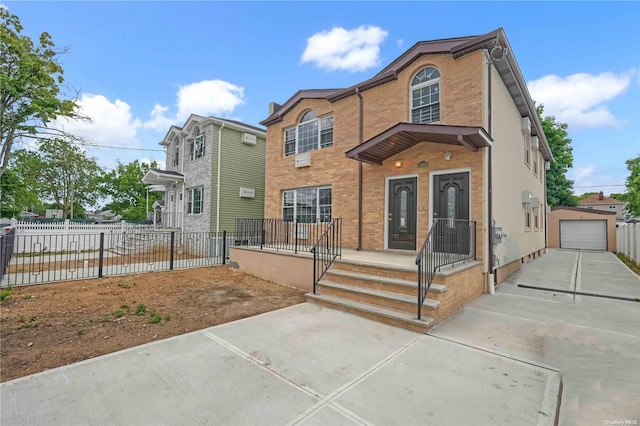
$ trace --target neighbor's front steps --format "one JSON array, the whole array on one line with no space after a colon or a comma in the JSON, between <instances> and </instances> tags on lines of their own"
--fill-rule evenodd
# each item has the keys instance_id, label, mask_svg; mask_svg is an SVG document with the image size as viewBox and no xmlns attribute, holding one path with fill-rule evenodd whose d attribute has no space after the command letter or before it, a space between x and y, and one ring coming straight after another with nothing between
<instances>
[{"instance_id":1,"label":"neighbor's front steps","mask_svg":"<svg viewBox=\"0 0 640 426\"><path fill-rule=\"evenodd\" d=\"M423 333L436 324L442 321L467 303L465 294L452 294L448 283L453 283L457 289L465 279L479 274L481 280L480 262L472 261L452 267L443 267L443 271L437 274L422 307L421 320L417 319L417 268L364 263L337 259L316 287L316 294L307 294L307 300L328 307L341 310L384 323Z\"/></svg>"}]
</instances>

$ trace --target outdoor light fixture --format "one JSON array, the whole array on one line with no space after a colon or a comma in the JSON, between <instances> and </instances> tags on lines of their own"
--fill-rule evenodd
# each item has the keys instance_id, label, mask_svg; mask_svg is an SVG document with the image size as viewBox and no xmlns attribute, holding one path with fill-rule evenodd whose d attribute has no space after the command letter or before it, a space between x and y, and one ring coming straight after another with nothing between
<instances>
[{"instance_id":1,"label":"outdoor light fixture","mask_svg":"<svg viewBox=\"0 0 640 426\"><path fill-rule=\"evenodd\" d=\"M397 159L395 162L395 167L398 168L402 166L402 161L403 163L402 159Z\"/></svg>"},{"instance_id":2,"label":"outdoor light fixture","mask_svg":"<svg viewBox=\"0 0 640 426\"><path fill-rule=\"evenodd\" d=\"M448 151L444 153L444 159L447 161L451 160L452 153L449 151Z\"/></svg>"}]
</instances>

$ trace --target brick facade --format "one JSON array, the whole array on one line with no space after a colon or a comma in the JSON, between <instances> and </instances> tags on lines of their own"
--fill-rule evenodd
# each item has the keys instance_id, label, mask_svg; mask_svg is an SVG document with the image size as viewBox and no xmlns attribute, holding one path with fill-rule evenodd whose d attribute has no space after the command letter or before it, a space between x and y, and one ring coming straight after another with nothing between
<instances>
[{"instance_id":1,"label":"brick facade","mask_svg":"<svg viewBox=\"0 0 640 426\"><path fill-rule=\"evenodd\" d=\"M267 132L265 217L282 217L282 190L313 186L332 185L332 216L343 218L343 245L347 248L356 248L358 244L358 161L345 158L345 152L359 144L360 98L355 94L331 103L325 99L303 99L283 116L282 121L268 126ZM434 173L450 170L470 171L470 219L477 221L477 258L482 259L482 240L484 191L484 149L474 152L463 146L432 143L425 141L385 161L381 166L363 164L363 182L362 250L383 250L385 246L385 197L387 179L399 176L416 176L418 183L417 216L417 247L424 240L430 225L430 182ZM483 54L479 50L456 60L445 54L427 55L419 57L397 75L397 79L362 92L363 104L363 142L400 122L410 122L410 84L416 73L427 66L435 66L440 70L441 116L440 124L462 126L483 126ZM295 156L284 157L284 129L296 125L302 114L312 108L318 116L334 112L334 138L332 147L310 152L311 167L295 168ZM443 154L448 151L452 152L451 161L446 161ZM402 167L394 167L395 159L402 159ZM417 163L427 162L428 166L420 169Z\"/></svg>"}]
</instances>

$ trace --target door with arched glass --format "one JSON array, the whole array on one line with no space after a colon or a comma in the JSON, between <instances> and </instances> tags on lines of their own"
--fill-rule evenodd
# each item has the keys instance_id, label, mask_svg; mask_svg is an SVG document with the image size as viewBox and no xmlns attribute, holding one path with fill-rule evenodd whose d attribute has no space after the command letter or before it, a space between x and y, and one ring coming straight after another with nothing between
<instances>
[{"instance_id":1,"label":"door with arched glass","mask_svg":"<svg viewBox=\"0 0 640 426\"><path fill-rule=\"evenodd\" d=\"M417 205L416 198L417 178L413 177L409 178L395 179L389 181L389 186L388 227L388 249L416 250L416 227Z\"/></svg>"},{"instance_id":2,"label":"door with arched glass","mask_svg":"<svg viewBox=\"0 0 640 426\"><path fill-rule=\"evenodd\" d=\"M465 254L469 252L470 248L469 209L470 192L469 187L469 172L434 175L433 213L435 225L433 233L434 250L439 252ZM436 223L435 219L440 219Z\"/></svg>"}]
</instances>

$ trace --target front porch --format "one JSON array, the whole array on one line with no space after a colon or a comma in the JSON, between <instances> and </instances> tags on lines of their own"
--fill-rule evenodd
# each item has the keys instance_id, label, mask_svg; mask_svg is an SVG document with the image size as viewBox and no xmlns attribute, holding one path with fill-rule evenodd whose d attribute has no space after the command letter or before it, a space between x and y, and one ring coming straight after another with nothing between
<instances>
[{"instance_id":1,"label":"front porch","mask_svg":"<svg viewBox=\"0 0 640 426\"><path fill-rule=\"evenodd\" d=\"M442 253L429 253L436 261L424 262L434 266L435 272L429 286L419 286L420 269L416 263L418 252L389 250L381 251L370 251L340 248L333 261L327 261L328 257L317 246L315 262L313 253L301 243L285 246L263 244L257 239L251 243L248 238L243 246L230 247L230 264L244 272L281 284L306 290L308 301L414 331L423 332L443 321L480 295L485 293L486 282L481 263L473 257L456 255L448 261L442 257ZM326 271L318 273L318 262ZM418 302L423 293L426 297L424 301ZM436 266L439 260L442 266Z\"/></svg>"}]
</instances>

